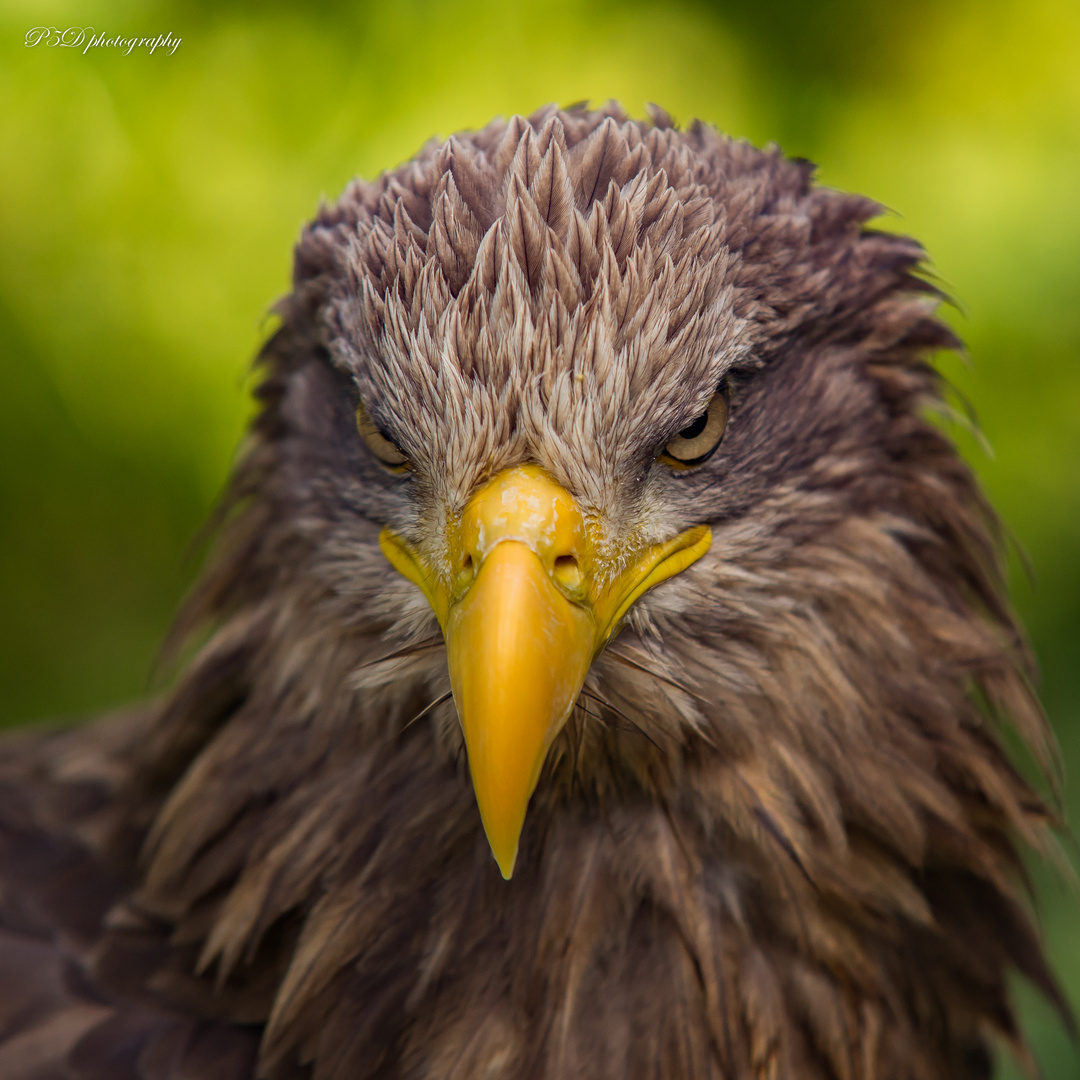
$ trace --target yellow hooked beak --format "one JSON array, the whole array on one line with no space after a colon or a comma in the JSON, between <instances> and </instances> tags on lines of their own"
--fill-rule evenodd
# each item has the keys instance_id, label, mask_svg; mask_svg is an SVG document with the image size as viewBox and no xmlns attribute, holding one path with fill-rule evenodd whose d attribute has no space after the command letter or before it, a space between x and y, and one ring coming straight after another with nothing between
<instances>
[{"instance_id":1,"label":"yellow hooked beak","mask_svg":"<svg viewBox=\"0 0 1080 1080\"><path fill-rule=\"evenodd\" d=\"M574 497L536 465L524 465L501 472L473 496L448 536L454 576L449 582L431 570L413 548L388 529L380 534L380 547L394 567L423 590L440 623L446 640L451 686L465 740L471 776L483 824L495 859L506 879L513 871L528 802L537 784L548 749L570 715L591 664L633 602L648 589L686 569L710 548L711 531L700 525L665 543L649 545L615 568L599 558Z\"/></svg>"}]
</instances>

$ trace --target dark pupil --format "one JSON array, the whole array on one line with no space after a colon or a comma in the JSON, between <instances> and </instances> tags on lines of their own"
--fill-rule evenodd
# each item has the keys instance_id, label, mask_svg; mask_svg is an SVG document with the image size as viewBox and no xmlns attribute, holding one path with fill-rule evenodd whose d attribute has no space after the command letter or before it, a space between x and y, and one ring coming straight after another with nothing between
<instances>
[{"instance_id":1,"label":"dark pupil","mask_svg":"<svg viewBox=\"0 0 1080 1080\"><path fill-rule=\"evenodd\" d=\"M709 414L705 413L679 432L680 437L687 440L693 439L702 433L705 428Z\"/></svg>"}]
</instances>

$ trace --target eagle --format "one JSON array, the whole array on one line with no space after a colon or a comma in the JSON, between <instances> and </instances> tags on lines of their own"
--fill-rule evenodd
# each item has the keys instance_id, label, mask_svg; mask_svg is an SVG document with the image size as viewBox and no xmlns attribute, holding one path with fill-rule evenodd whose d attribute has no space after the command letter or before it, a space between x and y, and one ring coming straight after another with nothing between
<instances>
[{"instance_id":1,"label":"eagle","mask_svg":"<svg viewBox=\"0 0 1080 1080\"><path fill-rule=\"evenodd\" d=\"M1002 527L934 413L948 408L933 353L960 345L935 312L942 298L916 241L869 226L880 205L814 184L812 164L726 137L700 121L680 130L661 109L638 121L614 105L544 109L426 144L415 158L323 206L296 244L293 288L259 357L258 409L217 522L216 548L169 636L175 681L160 698L74 729L16 732L0 743L0 1075L8 1080L616 1080L986 1080L1002 1046L1031 1064L1008 984L1019 974L1069 1016L1030 913L1023 852L1052 853L1060 820L1055 743L1033 688L1033 660L1003 587Z\"/></svg>"}]
</instances>

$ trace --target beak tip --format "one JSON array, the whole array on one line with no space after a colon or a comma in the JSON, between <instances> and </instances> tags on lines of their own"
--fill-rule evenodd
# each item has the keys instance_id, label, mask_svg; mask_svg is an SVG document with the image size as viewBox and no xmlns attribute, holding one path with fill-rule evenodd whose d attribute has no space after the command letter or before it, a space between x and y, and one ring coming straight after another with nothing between
<instances>
[{"instance_id":1,"label":"beak tip","mask_svg":"<svg viewBox=\"0 0 1080 1080\"><path fill-rule=\"evenodd\" d=\"M516 864L518 852L518 844L516 838L512 848L507 845L490 845L492 854L504 879L509 881L512 877Z\"/></svg>"}]
</instances>

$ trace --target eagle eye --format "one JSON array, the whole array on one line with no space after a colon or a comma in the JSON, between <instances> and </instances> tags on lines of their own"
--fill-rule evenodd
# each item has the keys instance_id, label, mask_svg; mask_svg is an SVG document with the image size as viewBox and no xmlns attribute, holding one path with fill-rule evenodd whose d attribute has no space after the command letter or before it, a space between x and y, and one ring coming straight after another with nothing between
<instances>
[{"instance_id":1,"label":"eagle eye","mask_svg":"<svg viewBox=\"0 0 1080 1080\"><path fill-rule=\"evenodd\" d=\"M722 440L727 423L729 408L729 390L725 376L720 382L716 392L704 412L676 434L660 454L658 460L675 469L687 469L702 464L712 456Z\"/></svg>"},{"instance_id":2,"label":"eagle eye","mask_svg":"<svg viewBox=\"0 0 1080 1080\"><path fill-rule=\"evenodd\" d=\"M393 441L381 432L371 419L362 401L356 407L356 422L359 433L369 449L380 463L396 472L404 471L409 466L406 456Z\"/></svg>"}]
</instances>

